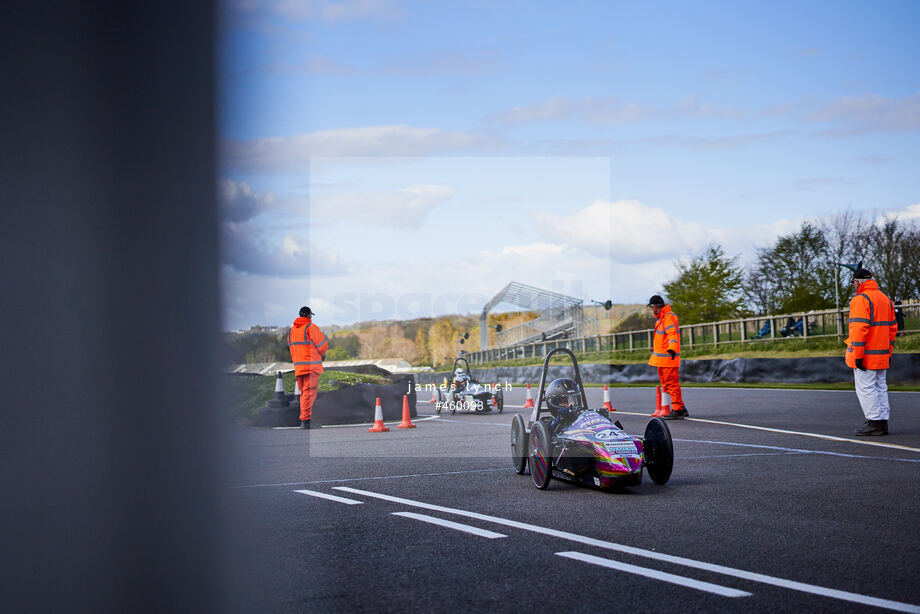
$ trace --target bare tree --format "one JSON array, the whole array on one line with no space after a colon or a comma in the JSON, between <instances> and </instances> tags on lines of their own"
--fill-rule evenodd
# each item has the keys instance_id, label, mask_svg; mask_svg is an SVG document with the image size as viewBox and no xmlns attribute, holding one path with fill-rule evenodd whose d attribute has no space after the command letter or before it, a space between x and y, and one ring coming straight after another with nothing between
<instances>
[{"instance_id":1,"label":"bare tree","mask_svg":"<svg viewBox=\"0 0 920 614\"><path fill-rule=\"evenodd\" d=\"M908 281L907 288L904 295L896 297L901 299L912 298L916 299L920 297L920 224L914 222L910 226L904 236L902 249L903 257L902 266Z\"/></svg>"},{"instance_id":2,"label":"bare tree","mask_svg":"<svg viewBox=\"0 0 920 614\"><path fill-rule=\"evenodd\" d=\"M882 290L895 299L907 298L918 293L918 270L920 257L918 245L920 241L920 228L913 221L905 221L893 216L884 216L875 224L867 228L864 234L866 242L867 267L871 269Z\"/></svg>"},{"instance_id":3,"label":"bare tree","mask_svg":"<svg viewBox=\"0 0 920 614\"><path fill-rule=\"evenodd\" d=\"M836 266L827 260L828 248L823 232L819 227L809 222L804 222L798 231L778 238L776 244L770 248L760 249L757 262L747 275L745 285L746 295L757 302L762 314L778 310L788 312L827 308L834 306L834 288L833 277Z\"/></svg>"}]
</instances>

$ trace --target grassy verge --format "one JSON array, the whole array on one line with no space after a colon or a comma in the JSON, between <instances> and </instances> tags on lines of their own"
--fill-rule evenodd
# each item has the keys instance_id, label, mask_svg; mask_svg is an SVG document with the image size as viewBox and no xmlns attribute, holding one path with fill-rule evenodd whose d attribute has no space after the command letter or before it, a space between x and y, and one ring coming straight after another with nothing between
<instances>
[{"instance_id":1,"label":"grassy verge","mask_svg":"<svg viewBox=\"0 0 920 614\"><path fill-rule=\"evenodd\" d=\"M243 378L235 376L226 376L225 381L225 397L230 404L231 413L236 419L248 421L256 419L259 408L264 407L273 396L277 377L261 376ZM335 390L360 383L387 384L391 383L390 379L382 375L361 374L342 371L331 371L321 374L319 382L319 391L324 392ZM295 378L293 373L287 373L283 376L285 391L293 392Z\"/></svg>"},{"instance_id":2,"label":"grassy verge","mask_svg":"<svg viewBox=\"0 0 920 614\"><path fill-rule=\"evenodd\" d=\"M688 347L681 348L681 357L685 359L729 359L741 357L750 358L785 358L835 356L842 358L845 350L842 340L835 338L825 338L807 339L795 338L770 341L760 341L745 343L733 343ZM649 350L592 352L583 353L576 351L576 356L580 363L644 364L648 361ZM525 366L542 365L544 360L540 357L489 362L481 364L471 365L473 369L506 366ZM910 334L896 338L895 353L909 353L920 352L920 334ZM551 364L568 364L568 357L563 356L551 359ZM441 365L435 370L447 370L451 365Z\"/></svg>"}]
</instances>

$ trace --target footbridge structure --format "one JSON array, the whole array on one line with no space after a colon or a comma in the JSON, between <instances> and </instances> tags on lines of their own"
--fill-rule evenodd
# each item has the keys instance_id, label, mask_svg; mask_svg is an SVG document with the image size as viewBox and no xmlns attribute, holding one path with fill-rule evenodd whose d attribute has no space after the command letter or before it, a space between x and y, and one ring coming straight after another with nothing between
<instances>
[{"instance_id":1,"label":"footbridge structure","mask_svg":"<svg viewBox=\"0 0 920 614\"><path fill-rule=\"evenodd\" d=\"M537 318L498 332L496 336L497 347L504 347L548 339L557 336L583 336L586 331L583 300L516 282L510 282L484 306L480 318L480 349L489 349L487 317L490 311L500 304L505 303L539 313Z\"/></svg>"}]
</instances>

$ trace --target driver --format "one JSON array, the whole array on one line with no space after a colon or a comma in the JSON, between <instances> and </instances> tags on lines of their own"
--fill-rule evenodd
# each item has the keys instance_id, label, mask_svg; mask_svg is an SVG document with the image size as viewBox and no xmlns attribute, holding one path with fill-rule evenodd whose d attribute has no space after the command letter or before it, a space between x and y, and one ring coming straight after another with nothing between
<instances>
[{"instance_id":1,"label":"driver","mask_svg":"<svg viewBox=\"0 0 920 614\"><path fill-rule=\"evenodd\" d=\"M455 370L454 380L454 384L457 391L464 389L466 385L470 378L463 369L459 368Z\"/></svg>"},{"instance_id":2,"label":"driver","mask_svg":"<svg viewBox=\"0 0 920 614\"><path fill-rule=\"evenodd\" d=\"M548 407L554 417L553 426L574 417L582 408L581 392L576 382L568 378L559 378L552 381L547 388L544 396Z\"/></svg>"}]
</instances>

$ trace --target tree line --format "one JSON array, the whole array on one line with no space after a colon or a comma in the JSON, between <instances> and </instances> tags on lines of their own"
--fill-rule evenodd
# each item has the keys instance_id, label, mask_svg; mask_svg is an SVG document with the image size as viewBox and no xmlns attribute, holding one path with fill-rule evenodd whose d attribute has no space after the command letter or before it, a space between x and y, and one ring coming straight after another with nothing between
<instances>
[{"instance_id":1,"label":"tree line","mask_svg":"<svg viewBox=\"0 0 920 614\"><path fill-rule=\"evenodd\" d=\"M840 305L846 305L851 293L852 268L859 264L872 271L881 289L894 300L920 297L920 225L915 221L886 216L874 223L857 213L847 211L825 220L804 222L797 231L778 237L772 245L758 249L755 260L748 266L743 266L739 255L728 256L720 245L711 245L695 258L677 263L677 275L662 287L684 323L709 322L742 317L835 308L835 291L839 291Z\"/></svg>"},{"instance_id":2,"label":"tree line","mask_svg":"<svg viewBox=\"0 0 920 614\"><path fill-rule=\"evenodd\" d=\"M337 330L326 334L329 344L326 361L357 359L404 358L414 365L440 365L452 361L461 349L471 352L479 350L480 331L478 315L451 315L438 318L421 318L405 321L363 322L348 330ZM245 333L224 333L223 338L223 361L227 364L270 362L285 362L291 359L286 343L287 328L270 330L254 327ZM536 317L537 313L530 312L491 313L488 318L490 344L494 345L497 324L507 328Z\"/></svg>"}]
</instances>

